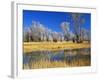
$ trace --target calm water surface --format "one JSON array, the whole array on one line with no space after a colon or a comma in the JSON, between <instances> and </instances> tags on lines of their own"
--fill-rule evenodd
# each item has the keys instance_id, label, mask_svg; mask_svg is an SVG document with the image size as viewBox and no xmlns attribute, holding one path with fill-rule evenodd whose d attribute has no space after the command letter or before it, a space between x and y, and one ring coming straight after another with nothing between
<instances>
[{"instance_id":1,"label":"calm water surface","mask_svg":"<svg viewBox=\"0 0 100 80\"><path fill-rule=\"evenodd\" d=\"M24 53L23 56L23 64L27 64L42 60L58 61L66 61L70 64L72 61L76 60L76 61L81 59L86 60L90 60L91 62L91 56L90 52L91 54L90 50L91 52L90 48L82 48L84 49L79 49L69 50L65 50L51 51L35 51L28 53Z\"/></svg>"}]
</instances>

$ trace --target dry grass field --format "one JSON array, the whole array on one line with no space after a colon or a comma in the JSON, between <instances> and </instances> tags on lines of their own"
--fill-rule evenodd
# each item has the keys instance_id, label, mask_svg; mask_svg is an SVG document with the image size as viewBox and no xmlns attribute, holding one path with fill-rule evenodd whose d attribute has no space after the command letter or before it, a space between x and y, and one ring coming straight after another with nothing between
<instances>
[{"instance_id":1,"label":"dry grass field","mask_svg":"<svg viewBox=\"0 0 100 80\"><path fill-rule=\"evenodd\" d=\"M80 43L66 42L24 42L23 45L23 49L24 53L29 52L35 51L46 50L57 50L70 49L75 49L86 48L90 48L90 43L84 42L85 43Z\"/></svg>"},{"instance_id":2,"label":"dry grass field","mask_svg":"<svg viewBox=\"0 0 100 80\"><path fill-rule=\"evenodd\" d=\"M56 61L50 62L52 61L48 60L43 61L43 60L35 62L36 63L32 62L34 63L24 64L23 67L25 69L31 69L44 68L50 68L63 67L72 67L85 66L90 66L90 60L88 59L89 60L82 59L80 60L75 61L77 60L75 60L70 63L66 61ZM29 68L29 66L30 66L30 67Z\"/></svg>"}]
</instances>

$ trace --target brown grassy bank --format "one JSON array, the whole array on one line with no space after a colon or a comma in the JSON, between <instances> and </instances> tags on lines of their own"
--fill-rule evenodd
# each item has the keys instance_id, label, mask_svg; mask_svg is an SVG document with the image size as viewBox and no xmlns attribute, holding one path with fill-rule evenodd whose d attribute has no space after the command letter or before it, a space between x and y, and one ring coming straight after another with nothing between
<instances>
[{"instance_id":1,"label":"brown grassy bank","mask_svg":"<svg viewBox=\"0 0 100 80\"><path fill-rule=\"evenodd\" d=\"M90 59L86 60L80 59L82 60L76 60L78 61L75 60L69 63L70 62L62 61L55 61L51 62L50 60L41 61L43 60L39 61L35 62L36 63L23 64L23 69L32 69L45 68L51 68L64 67L72 67L85 66L90 66Z\"/></svg>"},{"instance_id":2,"label":"brown grassy bank","mask_svg":"<svg viewBox=\"0 0 100 80\"><path fill-rule=\"evenodd\" d=\"M86 42L82 43L78 43L68 42L24 42L23 45L23 49L24 53L29 52L43 50L57 50L70 49L75 49L86 48L90 48L90 43L84 43Z\"/></svg>"}]
</instances>

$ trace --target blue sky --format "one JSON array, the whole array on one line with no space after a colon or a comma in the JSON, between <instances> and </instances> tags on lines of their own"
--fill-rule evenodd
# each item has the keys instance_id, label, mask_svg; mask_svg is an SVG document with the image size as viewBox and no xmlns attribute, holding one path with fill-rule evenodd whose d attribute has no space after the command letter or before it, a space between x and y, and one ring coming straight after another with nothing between
<instances>
[{"instance_id":1,"label":"blue sky","mask_svg":"<svg viewBox=\"0 0 100 80\"><path fill-rule=\"evenodd\" d=\"M70 24L70 30L73 31L72 23L73 23L71 19L73 19L71 17L71 13L67 12L58 12L44 11L37 11L27 10L23 10L23 26L24 28L31 27L32 21L36 21L39 22L45 26L53 31L60 32L62 32L60 25L62 22L69 22ZM82 13L81 12L82 16L81 18L85 20L84 24L81 26L88 30L90 30L91 24L91 14L87 13Z\"/></svg>"}]
</instances>

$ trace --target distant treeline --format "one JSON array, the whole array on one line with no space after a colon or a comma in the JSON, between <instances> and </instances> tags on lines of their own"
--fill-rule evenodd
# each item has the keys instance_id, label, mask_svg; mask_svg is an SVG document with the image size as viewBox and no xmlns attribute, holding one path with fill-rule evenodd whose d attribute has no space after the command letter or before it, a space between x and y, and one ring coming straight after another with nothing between
<instances>
[{"instance_id":1,"label":"distant treeline","mask_svg":"<svg viewBox=\"0 0 100 80\"><path fill-rule=\"evenodd\" d=\"M39 22L33 21L31 27L27 28L29 29L24 29L24 31L23 38L24 42L31 42L31 41L35 42L50 41L54 42L61 41L71 41L79 43L80 42L86 41L90 42L91 34L90 36L90 31L84 28L85 27L80 27L84 24L84 20L80 18L82 15L78 13L74 14L76 13L72 14L73 28L73 33L70 29L70 23L68 22L63 22L59 25L62 31L61 32L57 32L53 31L50 29L49 29L44 25Z\"/></svg>"}]
</instances>

